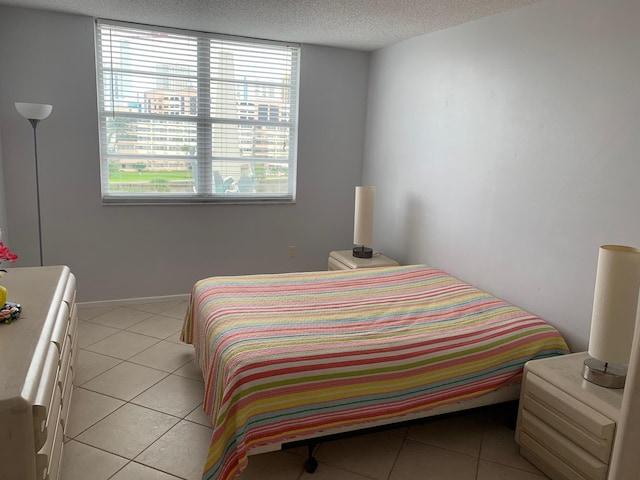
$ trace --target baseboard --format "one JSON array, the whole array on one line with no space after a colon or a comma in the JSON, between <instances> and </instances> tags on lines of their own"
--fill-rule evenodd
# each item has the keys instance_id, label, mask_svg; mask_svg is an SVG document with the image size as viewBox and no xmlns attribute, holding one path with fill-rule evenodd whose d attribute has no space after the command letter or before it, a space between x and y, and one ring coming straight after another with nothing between
<instances>
[{"instance_id":1,"label":"baseboard","mask_svg":"<svg viewBox=\"0 0 640 480\"><path fill-rule=\"evenodd\" d=\"M137 304L154 303L174 301L188 301L191 295L187 294L179 294L177 295L173 295L154 297L144 297L124 299L99 301L87 302L78 302L77 305L79 308L86 307L100 307L119 306Z\"/></svg>"}]
</instances>

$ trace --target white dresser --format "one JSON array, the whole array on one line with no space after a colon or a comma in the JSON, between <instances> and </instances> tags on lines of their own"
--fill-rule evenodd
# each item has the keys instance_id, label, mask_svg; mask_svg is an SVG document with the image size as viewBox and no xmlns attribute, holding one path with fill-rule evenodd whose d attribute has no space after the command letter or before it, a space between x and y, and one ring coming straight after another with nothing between
<instances>
[{"instance_id":1,"label":"white dresser","mask_svg":"<svg viewBox=\"0 0 640 480\"><path fill-rule=\"evenodd\" d=\"M583 360L588 357L586 353L578 353L563 356L531 361L525 365L520 400L516 438L521 454L553 480L603 480L607 479L614 438L622 401L623 390L609 389L592 384L582 378Z\"/></svg>"},{"instance_id":2,"label":"white dresser","mask_svg":"<svg viewBox=\"0 0 640 480\"><path fill-rule=\"evenodd\" d=\"M67 266L11 268L0 281L8 289L8 300L22 304L21 317L10 324L0 324L0 480L57 480L62 456L64 433L68 417L74 367L78 351L77 338L77 314L75 302L76 286L75 278Z\"/></svg>"}]
</instances>

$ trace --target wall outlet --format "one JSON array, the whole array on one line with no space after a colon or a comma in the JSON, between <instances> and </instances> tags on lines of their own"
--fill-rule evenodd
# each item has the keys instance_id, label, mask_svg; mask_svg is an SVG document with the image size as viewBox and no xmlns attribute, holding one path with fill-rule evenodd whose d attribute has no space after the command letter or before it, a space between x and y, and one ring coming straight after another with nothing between
<instances>
[{"instance_id":1,"label":"wall outlet","mask_svg":"<svg viewBox=\"0 0 640 480\"><path fill-rule=\"evenodd\" d=\"M296 246L289 246L288 249L288 254L289 258L294 258L296 255Z\"/></svg>"}]
</instances>

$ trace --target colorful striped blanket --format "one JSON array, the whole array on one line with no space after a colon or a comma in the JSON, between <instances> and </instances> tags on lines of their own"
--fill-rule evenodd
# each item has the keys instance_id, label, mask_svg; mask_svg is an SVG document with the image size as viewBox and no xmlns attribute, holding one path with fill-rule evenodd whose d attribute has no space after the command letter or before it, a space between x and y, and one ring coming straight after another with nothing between
<instances>
[{"instance_id":1,"label":"colorful striped blanket","mask_svg":"<svg viewBox=\"0 0 640 480\"><path fill-rule=\"evenodd\" d=\"M203 477L208 480L227 480L237 475L247 466L247 451L254 447L322 435L323 430L342 427L365 428L368 422L393 419L480 396L520 380L524 363L531 359L567 353L567 346L558 332L541 319L433 268L415 265L380 269L218 277L201 280L194 285L181 339L192 344L206 383L204 408L214 428Z\"/></svg>"}]
</instances>

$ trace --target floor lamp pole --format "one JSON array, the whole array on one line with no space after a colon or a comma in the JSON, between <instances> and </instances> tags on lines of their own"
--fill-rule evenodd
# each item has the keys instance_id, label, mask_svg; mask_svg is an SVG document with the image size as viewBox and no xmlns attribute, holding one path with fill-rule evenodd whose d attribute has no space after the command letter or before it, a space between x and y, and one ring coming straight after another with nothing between
<instances>
[{"instance_id":1,"label":"floor lamp pole","mask_svg":"<svg viewBox=\"0 0 640 480\"><path fill-rule=\"evenodd\" d=\"M36 187L37 209L38 226L39 246L39 252L40 266L43 266L42 232L41 221L41 215L40 196L39 191L40 187L39 182L38 161L37 144L37 126L40 120L36 119L28 119L33 128L34 147L35 159L35 167Z\"/></svg>"}]
</instances>

